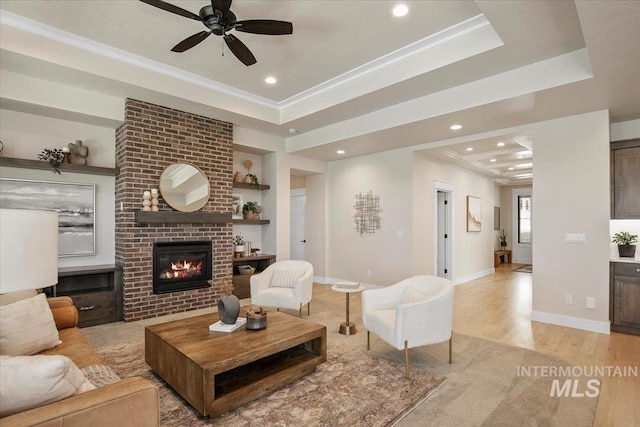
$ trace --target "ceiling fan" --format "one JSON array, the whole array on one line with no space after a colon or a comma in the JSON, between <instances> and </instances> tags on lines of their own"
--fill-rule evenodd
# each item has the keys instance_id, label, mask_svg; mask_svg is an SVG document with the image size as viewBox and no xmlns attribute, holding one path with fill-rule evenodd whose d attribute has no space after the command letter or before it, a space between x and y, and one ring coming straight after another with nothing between
<instances>
[{"instance_id":1,"label":"ceiling fan","mask_svg":"<svg viewBox=\"0 0 640 427\"><path fill-rule=\"evenodd\" d=\"M233 30L255 34L270 35L283 35L292 34L293 26L291 22L262 19L238 21L235 14L229 9L233 0L211 0L211 4L203 6L197 15L184 9L161 0L139 0L147 4L175 14L202 22L210 30L205 30L186 38L171 49L175 52L183 52L195 46L212 34L223 36L225 43L234 55L247 66L253 65L257 62L251 51L235 36L226 32Z\"/></svg>"}]
</instances>

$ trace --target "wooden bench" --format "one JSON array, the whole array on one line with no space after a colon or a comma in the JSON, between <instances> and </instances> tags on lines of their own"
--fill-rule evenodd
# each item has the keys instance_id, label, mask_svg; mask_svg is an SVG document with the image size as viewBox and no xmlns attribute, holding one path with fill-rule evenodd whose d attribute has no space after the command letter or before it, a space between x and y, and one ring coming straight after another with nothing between
<instances>
[{"instance_id":1,"label":"wooden bench","mask_svg":"<svg viewBox=\"0 0 640 427\"><path fill-rule=\"evenodd\" d=\"M498 250L494 251L494 267L498 267L501 262L507 263L511 263L511 250Z\"/></svg>"}]
</instances>

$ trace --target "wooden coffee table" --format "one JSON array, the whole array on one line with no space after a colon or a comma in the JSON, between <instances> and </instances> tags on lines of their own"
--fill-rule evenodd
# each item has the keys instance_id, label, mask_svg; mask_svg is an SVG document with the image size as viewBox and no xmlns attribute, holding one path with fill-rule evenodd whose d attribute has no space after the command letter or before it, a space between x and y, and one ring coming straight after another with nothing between
<instances>
[{"instance_id":1,"label":"wooden coffee table","mask_svg":"<svg viewBox=\"0 0 640 427\"><path fill-rule=\"evenodd\" d=\"M208 326L219 320L218 314L209 314L145 327L145 359L147 364L203 416L215 416L242 405L315 371L316 366L326 361L326 327L310 321L279 312L268 312L267 329L255 331L242 327L230 333L208 331Z\"/></svg>"}]
</instances>

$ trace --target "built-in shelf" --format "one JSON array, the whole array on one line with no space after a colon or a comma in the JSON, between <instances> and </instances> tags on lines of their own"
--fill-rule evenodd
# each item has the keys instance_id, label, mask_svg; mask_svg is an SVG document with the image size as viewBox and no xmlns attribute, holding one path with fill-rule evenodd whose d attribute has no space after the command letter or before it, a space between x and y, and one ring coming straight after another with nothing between
<instances>
[{"instance_id":1,"label":"built-in shelf","mask_svg":"<svg viewBox=\"0 0 640 427\"><path fill-rule=\"evenodd\" d=\"M119 172L119 168L115 168L92 166L77 164L71 164L65 163L60 165L58 169L62 172L79 173L112 176L116 176ZM0 166L46 170L52 170L52 167L48 163L44 161L4 157L0 157Z\"/></svg>"},{"instance_id":2,"label":"built-in shelf","mask_svg":"<svg viewBox=\"0 0 640 427\"><path fill-rule=\"evenodd\" d=\"M229 212L189 212L189 213L173 211L137 211L135 214L135 222L139 224L157 224L162 223L179 224L223 224L232 222L232 214Z\"/></svg>"},{"instance_id":3,"label":"built-in shelf","mask_svg":"<svg viewBox=\"0 0 640 427\"><path fill-rule=\"evenodd\" d=\"M233 219L233 224L255 225L262 225L269 224L271 220L265 219L260 220L238 219Z\"/></svg>"},{"instance_id":4,"label":"built-in shelf","mask_svg":"<svg viewBox=\"0 0 640 427\"><path fill-rule=\"evenodd\" d=\"M241 182L237 182L233 181L233 187L236 188L255 190L266 190L270 189L270 185L260 184L253 184Z\"/></svg>"}]
</instances>

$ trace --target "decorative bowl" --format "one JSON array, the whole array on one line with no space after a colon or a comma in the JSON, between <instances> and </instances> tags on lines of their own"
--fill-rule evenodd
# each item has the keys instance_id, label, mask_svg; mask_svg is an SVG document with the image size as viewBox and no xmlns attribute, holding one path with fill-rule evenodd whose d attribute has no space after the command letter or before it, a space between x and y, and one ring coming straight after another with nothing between
<instances>
[{"instance_id":1,"label":"decorative bowl","mask_svg":"<svg viewBox=\"0 0 640 427\"><path fill-rule=\"evenodd\" d=\"M267 325L267 315L265 314L264 316L260 317L252 318L254 317L247 317L246 320L246 329L253 330L258 330L265 329Z\"/></svg>"}]
</instances>

